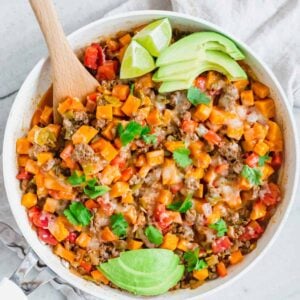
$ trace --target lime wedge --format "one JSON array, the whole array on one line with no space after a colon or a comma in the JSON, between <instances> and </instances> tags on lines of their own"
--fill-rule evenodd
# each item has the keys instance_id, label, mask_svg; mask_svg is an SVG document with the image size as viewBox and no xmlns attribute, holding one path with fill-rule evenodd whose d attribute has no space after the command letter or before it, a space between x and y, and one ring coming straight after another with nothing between
<instances>
[{"instance_id":1,"label":"lime wedge","mask_svg":"<svg viewBox=\"0 0 300 300\"><path fill-rule=\"evenodd\" d=\"M150 52L151 56L158 57L161 52L169 46L172 36L172 30L171 25L168 19L164 18L151 23L145 27L138 33L134 36L134 40L135 40Z\"/></svg>"},{"instance_id":2,"label":"lime wedge","mask_svg":"<svg viewBox=\"0 0 300 300\"><path fill-rule=\"evenodd\" d=\"M155 63L153 58L147 50L135 41L133 40L130 44L126 50L122 61L120 73L120 78L125 79L137 77L141 76L151 71L155 68Z\"/></svg>"}]
</instances>

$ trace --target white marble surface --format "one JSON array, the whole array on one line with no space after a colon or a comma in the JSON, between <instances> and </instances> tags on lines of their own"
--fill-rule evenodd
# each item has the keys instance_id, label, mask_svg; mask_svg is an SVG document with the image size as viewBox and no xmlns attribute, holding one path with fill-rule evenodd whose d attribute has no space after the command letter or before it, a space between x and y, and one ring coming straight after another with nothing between
<instances>
[{"instance_id":1,"label":"white marble surface","mask_svg":"<svg viewBox=\"0 0 300 300\"><path fill-rule=\"evenodd\" d=\"M233 285L223 290L211 297L207 297L205 300L225 299L238 300L261 300L265 299L280 300L286 299L295 300L300 299L300 262L299 257L300 241L299 237L300 225L300 201L296 198L293 208L286 224L279 237L273 246L263 259L249 272ZM8 113L16 92L29 71L41 56L45 55L46 51L43 40L29 7L27 1L13 0L0 0L0 111L0 137L1 141L0 154L2 150L2 142L5 124ZM104 1L88 0L61 0L55 1L66 32L71 32L81 26L99 18L117 4L121 4L124 0L108 0ZM15 254L4 248L0 244L0 279L4 276L9 276L20 262ZM29 297L30 300L57 300L66 299L49 284L42 287ZM1 195L0 204L6 202L2 184L0 184ZM298 128L300 128L300 110L295 110L295 117L298 121ZM0 210L0 221L6 217L9 212ZM10 224L14 224L14 220L10 218ZM300 186L296 194L300 195ZM156 6L159 7L159 1Z\"/></svg>"}]
</instances>

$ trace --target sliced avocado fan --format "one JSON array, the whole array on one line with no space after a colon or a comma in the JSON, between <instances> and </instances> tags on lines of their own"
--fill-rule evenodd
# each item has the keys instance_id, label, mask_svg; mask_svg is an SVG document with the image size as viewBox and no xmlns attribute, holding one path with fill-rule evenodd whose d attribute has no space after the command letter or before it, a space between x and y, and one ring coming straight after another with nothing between
<instances>
[{"instance_id":1,"label":"sliced avocado fan","mask_svg":"<svg viewBox=\"0 0 300 300\"><path fill-rule=\"evenodd\" d=\"M121 253L120 257L112 259L105 263L103 263L99 266L99 270L113 283L117 286L123 289L138 295L143 295L152 296L164 293L176 284L182 277L184 270L184 266L179 264L179 257L170 250L160 249L142 249L138 250L134 250Z\"/></svg>"},{"instance_id":2,"label":"sliced avocado fan","mask_svg":"<svg viewBox=\"0 0 300 300\"><path fill-rule=\"evenodd\" d=\"M204 50L216 50L228 54L232 59L236 60L240 60L245 58L243 54L231 40L224 36L218 33L214 32L197 32L189 35L179 40L167 48L161 53L156 62L156 66L163 66L183 61L187 61L192 59L196 59L199 55L199 51Z\"/></svg>"}]
</instances>

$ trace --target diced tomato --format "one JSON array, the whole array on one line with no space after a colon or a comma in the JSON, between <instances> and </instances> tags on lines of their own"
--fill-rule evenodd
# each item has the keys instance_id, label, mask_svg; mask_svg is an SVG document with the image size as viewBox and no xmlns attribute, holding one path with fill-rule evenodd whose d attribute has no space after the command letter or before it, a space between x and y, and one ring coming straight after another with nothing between
<instances>
[{"instance_id":1,"label":"diced tomato","mask_svg":"<svg viewBox=\"0 0 300 300\"><path fill-rule=\"evenodd\" d=\"M16 177L18 180L22 180L26 179L30 180L32 178L32 174L31 174L24 170L26 169L24 167L20 167L19 170L19 172Z\"/></svg>"},{"instance_id":2,"label":"diced tomato","mask_svg":"<svg viewBox=\"0 0 300 300\"><path fill-rule=\"evenodd\" d=\"M105 59L104 53L102 48L99 44L93 43L92 45L86 48L85 52L84 61L84 65L89 68L95 70L101 65L104 63Z\"/></svg>"},{"instance_id":3,"label":"diced tomato","mask_svg":"<svg viewBox=\"0 0 300 300\"><path fill-rule=\"evenodd\" d=\"M183 131L187 133L194 133L197 127L198 123L192 120L185 120L183 121L181 126Z\"/></svg>"},{"instance_id":4,"label":"diced tomato","mask_svg":"<svg viewBox=\"0 0 300 300\"><path fill-rule=\"evenodd\" d=\"M127 182L133 175L135 171L133 167L129 167L125 169L121 174L121 181Z\"/></svg>"},{"instance_id":5,"label":"diced tomato","mask_svg":"<svg viewBox=\"0 0 300 300\"><path fill-rule=\"evenodd\" d=\"M113 80L116 78L116 74L118 69L118 62L114 60L107 60L104 64L99 66L97 71L97 75L96 76L97 80Z\"/></svg>"},{"instance_id":6,"label":"diced tomato","mask_svg":"<svg viewBox=\"0 0 300 300\"><path fill-rule=\"evenodd\" d=\"M209 130L205 135L204 133L203 138L207 140L210 143L214 145L215 145L219 144L222 140L222 139L218 134L211 130Z\"/></svg>"},{"instance_id":7,"label":"diced tomato","mask_svg":"<svg viewBox=\"0 0 300 300\"><path fill-rule=\"evenodd\" d=\"M223 236L223 237L216 239L212 244L212 250L214 254L219 253L224 251L230 248L232 244L230 240L227 236Z\"/></svg>"},{"instance_id":8,"label":"diced tomato","mask_svg":"<svg viewBox=\"0 0 300 300\"><path fill-rule=\"evenodd\" d=\"M195 86L201 90L201 91L205 91L206 89L206 77L204 76L199 76L196 78L195 85Z\"/></svg>"},{"instance_id":9,"label":"diced tomato","mask_svg":"<svg viewBox=\"0 0 300 300\"><path fill-rule=\"evenodd\" d=\"M242 241L246 241L254 239L258 239L260 237L264 230L263 229L257 221L251 221L245 228L245 232L238 238Z\"/></svg>"},{"instance_id":10,"label":"diced tomato","mask_svg":"<svg viewBox=\"0 0 300 300\"><path fill-rule=\"evenodd\" d=\"M74 244L78 235L76 232L70 232L68 238L67 236L67 240L71 243Z\"/></svg>"},{"instance_id":11,"label":"diced tomato","mask_svg":"<svg viewBox=\"0 0 300 300\"><path fill-rule=\"evenodd\" d=\"M91 264L84 261L81 261L80 263L80 267L81 267L88 273L91 271L92 267L92 265Z\"/></svg>"},{"instance_id":12,"label":"diced tomato","mask_svg":"<svg viewBox=\"0 0 300 300\"><path fill-rule=\"evenodd\" d=\"M97 106L97 105L96 101L88 99L87 98L86 106L86 110L89 112L94 112Z\"/></svg>"},{"instance_id":13,"label":"diced tomato","mask_svg":"<svg viewBox=\"0 0 300 300\"><path fill-rule=\"evenodd\" d=\"M282 153L280 152L274 152L273 156L272 157L271 165L274 169L278 169L281 166L282 162Z\"/></svg>"},{"instance_id":14,"label":"diced tomato","mask_svg":"<svg viewBox=\"0 0 300 300\"><path fill-rule=\"evenodd\" d=\"M43 212L37 207L36 206L31 208L28 211L28 216L30 221L37 227L46 229L47 227L48 229L49 216L47 213Z\"/></svg>"},{"instance_id":15,"label":"diced tomato","mask_svg":"<svg viewBox=\"0 0 300 300\"><path fill-rule=\"evenodd\" d=\"M176 194L181 188L182 190L183 185L183 182L179 182L181 183L174 184L170 186L170 189L173 194Z\"/></svg>"},{"instance_id":16,"label":"diced tomato","mask_svg":"<svg viewBox=\"0 0 300 300\"><path fill-rule=\"evenodd\" d=\"M246 159L245 162L248 166L252 168L256 167L259 161L259 156L255 153L250 154Z\"/></svg>"},{"instance_id":17,"label":"diced tomato","mask_svg":"<svg viewBox=\"0 0 300 300\"><path fill-rule=\"evenodd\" d=\"M109 200L106 201L103 197L98 197L97 200L98 204L99 202L100 208L102 211L106 216L110 216L112 215L114 211L114 207L113 206Z\"/></svg>"},{"instance_id":18,"label":"diced tomato","mask_svg":"<svg viewBox=\"0 0 300 300\"><path fill-rule=\"evenodd\" d=\"M164 204L158 204L155 209L154 214L154 218L157 224L161 229L164 233L166 231L171 224L172 223L172 219L171 217L166 210L166 208Z\"/></svg>"},{"instance_id":19,"label":"diced tomato","mask_svg":"<svg viewBox=\"0 0 300 300\"><path fill-rule=\"evenodd\" d=\"M57 245L58 242L55 238L50 232L48 229L40 228L37 229L38 238L42 241L50 245L54 245L53 246Z\"/></svg>"},{"instance_id":20,"label":"diced tomato","mask_svg":"<svg viewBox=\"0 0 300 300\"><path fill-rule=\"evenodd\" d=\"M123 157L122 159L119 155L117 156L109 163L113 166L118 166L121 170L125 168L126 164L126 161Z\"/></svg>"},{"instance_id":21,"label":"diced tomato","mask_svg":"<svg viewBox=\"0 0 300 300\"><path fill-rule=\"evenodd\" d=\"M270 184L269 182L266 188L266 191L260 200L266 205L269 206L277 204L280 200L281 193L279 188L278 185L275 184L271 182Z\"/></svg>"}]
</instances>

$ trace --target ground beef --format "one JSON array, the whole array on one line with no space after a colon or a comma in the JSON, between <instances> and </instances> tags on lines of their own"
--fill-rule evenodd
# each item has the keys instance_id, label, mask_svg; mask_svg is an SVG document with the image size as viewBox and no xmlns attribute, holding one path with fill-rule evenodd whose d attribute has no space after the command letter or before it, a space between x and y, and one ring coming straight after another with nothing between
<instances>
[{"instance_id":1,"label":"ground beef","mask_svg":"<svg viewBox=\"0 0 300 300\"><path fill-rule=\"evenodd\" d=\"M188 100L186 96L186 93L182 91L176 91L170 95L169 104L173 107L175 107L175 109L178 113L183 115L191 106L191 104Z\"/></svg>"},{"instance_id":2,"label":"ground beef","mask_svg":"<svg viewBox=\"0 0 300 300\"><path fill-rule=\"evenodd\" d=\"M218 149L218 152L229 161L235 161L240 159L241 155L241 149L237 142L233 141L225 141L222 146Z\"/></svg>"},{"instance_id":3,"label":"ground beef","mask_svg":"<svg viewBox=\"0 0 300 300\"><path fill-rule=\"evenodd\" d=\"M185 179L185 184L188 190L195 191L199 189L200 185L200 184L199 180L194 178L195 177L189 177Z\"/></svg>"},{"instance_id":4,"label":"ground beef","mask_svg":"<svg viewBox=\"0 0 300 300\"><path fill-rule=\"evenodd\" d=\"M84 111L75 111L73 114L74 120L81 125L84 124L88 124L89 122L88 114Z\"/></svg>"},{"instance_id":5,"label":"ground beef","mask_svg":"<svg viewBox=\"0 0 300 300\"><path fill-rule=\"evenodd\" d=\"M196 220L197 214L196 210L194 209L190 209L186 212L185 216L185 220L190 226L194 224Z\"/></svg>"},{"instance_id":6,"label":"ground beef","mask_svg":"<svg viewBox=\"0 0 300 300\"><path fill-rule=\"evenodd\" d=\"M73 151L72 158L80 163L86 162L90 162L94 159L95 155L94 151L89 145L85 144L76 144Z\"/></svg>"},{"instance_id":7,"label":"ground beef","mask_svg":"<svg viewBox=\"0 0 300 300\"><path fill-rule=\"evenodd\" d=\"M240 159L236 161L230 166L232 166L232 170L237 174L240 174L243 168L243 164L244 165L242 161Z\"/></svg>"},{"instance_id":8,"label":"ground beef","mask_svg":"<svg viewBox=\"0 0 300 300\"><path fill-rule=\"evenodd\" d=\"M224 87L223 92L220 98L218 103L220 107L224 108L227 111L232 111L235 109L236 103L236 102L239 98L239 93L236 87L233 84L229 84Z\"/></svg>"},{"instance_id":9,"label":"ground beef","mask_svg":"<svg viewBox=\"0 0 300 300\"><path fill-rule=\"evenodd\" d=\"M94 127L98 130L102 130L106 125L107 124L107 120L103 119L95 119L94 121L93 119L92 126Z\"/></svg>"},{"instance_id":10,"label":"ground beef","mask_svg":"<svg viewBox=\"0 0 300 300\"><path fill-rule=\"evenodd\" d=\"M162 170L159 166L158 168L156 168L150 171L144 180L144 181L146 184L151 186L156 182L160 180L162 172Z\"/></svg>"},{"instance_id":11,"label":"ground beef","mask_svg":"<svg viewBox=\"0 0 300 300\"><path fill-rule=\"evenodd\" d=\"M32 144L34 145L30 148L29 152L29 156L30 158L35 160L37 159L37 155L40 153L45 152L47 152L51 149L46 145L41 146L37 144Z\"/></svg>"},{"instance_id":12,"label":"ground beef","mask_svg":"<svg viewBox=\"0 0 300 300\"><path fill-rule=\"evenodd\" d=\"M186 225L182 224L184 225L179 226L177 229L176 234L180 237L188 241L193 241L194 237L194 232L192 228L190 226Z\"/></svg>"},{"instance_id":13,"label":"ground beef","mask_svg":"<svg viewBox=\"0 0 300 300\"><path fill-rule=\"evenodd\" d=\"M72 136L75 132L77 130L78 126L77 126L70 120L66 118L63 118L63 126L65 133L64 139L65 137L65 139L70 140Z\"/></svg>"}]
</instances>

